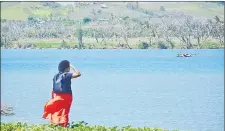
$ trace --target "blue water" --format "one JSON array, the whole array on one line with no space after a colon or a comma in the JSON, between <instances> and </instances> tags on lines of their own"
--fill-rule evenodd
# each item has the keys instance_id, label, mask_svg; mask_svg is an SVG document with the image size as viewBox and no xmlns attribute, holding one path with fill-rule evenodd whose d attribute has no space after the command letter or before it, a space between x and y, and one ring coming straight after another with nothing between
<instances>
[{"instance_id":1,"label":"blue water","mask_svg":"<svg viewBox=\"0 0 225 131\"><path fill-rule=\"evenodd\" d=\"M185 50L185 52L197 54L189 58L183 58L175 57L181 50L1 50L1 102L8 103L15 107L15 116L2 117L1 121L8 122L15 122L19 121L31 123L49 123L48 121L41 118L44 104L50 99L50 94L52 86L52 79L54 74L57 73L57 67L60 60L67 59L82 73L82 77L72 80L72 86L74 98L73 104L71 108L70 121L84 121L91 125L120 126L130 125L133 127L158 127L166 129L173 129L197 131L224 131L224 50Z\"/></svg>"}]
</instances>

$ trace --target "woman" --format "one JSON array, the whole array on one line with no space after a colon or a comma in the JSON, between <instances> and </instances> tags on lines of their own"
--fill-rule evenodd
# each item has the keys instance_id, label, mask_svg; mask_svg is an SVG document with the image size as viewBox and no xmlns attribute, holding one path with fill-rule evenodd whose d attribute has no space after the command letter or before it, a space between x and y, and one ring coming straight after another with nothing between
<instances>
[{"instance_id":1,"label":"woman","mask_svg":"<svg viewBox=\"0 0 225 131\"><path fill-rule=\"evenodd\" d=\"M64 60L60 62L58 68L59 72L53 77L53 84L52 99L45 104L44 109L44 113L42 117L45 119L49 119L50 120L52 124L56 124L65 127L67 127L69 119L69 115L70 109L72 102L72 96L71 83L71 79L76 78L81 76L80 72L77 70L71 65L70 66L70 62L66 60ZM69 73L70 71L70 67L74 72L75 73Z\"/></svg>"}]
</instances>

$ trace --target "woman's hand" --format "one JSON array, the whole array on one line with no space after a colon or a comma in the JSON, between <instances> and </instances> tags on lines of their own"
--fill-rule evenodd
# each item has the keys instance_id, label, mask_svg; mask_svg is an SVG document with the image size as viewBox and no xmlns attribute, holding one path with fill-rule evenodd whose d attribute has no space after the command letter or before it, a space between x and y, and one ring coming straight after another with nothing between
<instances>
[{"instance_id":1,"label":"woman's hand","mask_svg":"<svg viewBox=\"0 0 225 131\"><path fill-rule=\"evenodd\" d=\"M74 66L70 64L71 69L72 68L76 68Z\"/></svg>"},{"instance_id":2,"label":"woman's hand","mask_svg":"<svg viewBox=\"0 0 225 131\"><path fill-rule=\"evenodd\" d=\"M72 78L76 78L81 76L81 73L72 65L70 65L71 68L75 73L72 74Z\"/></svg>"}]
</instances>

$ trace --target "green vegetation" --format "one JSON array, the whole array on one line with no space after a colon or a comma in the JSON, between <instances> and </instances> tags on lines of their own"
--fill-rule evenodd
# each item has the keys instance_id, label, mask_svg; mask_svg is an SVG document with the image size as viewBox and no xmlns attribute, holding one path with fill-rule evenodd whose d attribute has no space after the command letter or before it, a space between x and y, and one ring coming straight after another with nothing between
<instances>
[{"instance_id":1,"label":"green vegetation","mask_svg":"<svg viewBox=\"0 0 225 131\"><path fill-rule=\"evenodd\" d=\"M148 43L144 42L141 42L138 46L139 49L148 49L149 47Z\"/></svg>"},{"instance_id":2,"label":"green vegetation","mask_svg":"<svg viewBox=\"0 0 225 131\"><path fill-rule=\"evenodd\" d=\"M204 42L206 43L202 44L201 48L204 49L218 49L222 47L223 48L220 43L211 41L212 42L208 41L210 42Z\"/></svg>"},{"instance_id":3,"label":"green vegetation","mask_svg":"<svg viewBox=\"0 0 225 131\"><path fill-rule=\"evenodd\" d=\"M169 48L166 44L161 41L159 41L158 44L158 48L163 49L168 49Z\"/></svg>"},{"instance_id":4,"label":"green vegetation","mask_svg":"<svg viewBox=\"0 0 225 131\"><path fill-rule=\"evenodd\" d=\"M90 22L91 20L91 19L86 17L84 18L83 19L83 23L85 24Z\"/></svg>"},{"instance_id":5,"label":"green vegetation","mask_svg":"<svg viewBox=\"0 0 225 131\"><path fill-rule=\"evenodd\" d=\"M84 122L82 121L76 124L73 122L66 128L54 125L45 124L33 125L29 125L25 123L17 122L19 123L2 123L1 121L1 131L169 131L169 130L157 128L150 128L146 127L140 128L133 128L130 126L128 126L120 128L116 126L114 127L96 126L89 126ZM177 130L170 130L173 131L179 131Z\"/></svg>"}]
</instances>

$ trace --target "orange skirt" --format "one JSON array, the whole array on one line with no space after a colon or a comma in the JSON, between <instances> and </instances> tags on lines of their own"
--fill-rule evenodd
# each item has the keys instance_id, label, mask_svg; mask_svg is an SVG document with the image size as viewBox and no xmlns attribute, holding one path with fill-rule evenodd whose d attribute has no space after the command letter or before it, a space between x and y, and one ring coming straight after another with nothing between
<instances>
[{"instance_id":1,"label":"orange skirt","mask_svg":"<svg viewBox=\"0 0 225 131\"><path fill-rule=\"evenodd\" d=\"M53 93L52 91L52 99L45 104L44 109L44 113L42 117L45 119L51 120L49 121L53 124L55 124L60 125L64 127L67 127L69 120L69 115L70 109L72 102L72 95L70 94L63 94Z\"/></svg>"}]
</instances>

